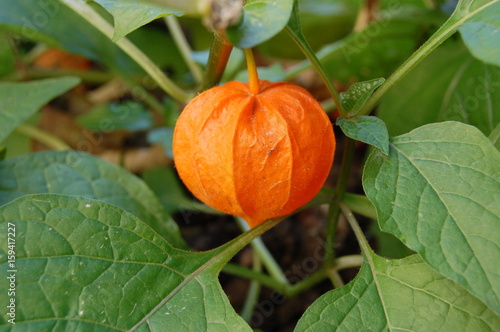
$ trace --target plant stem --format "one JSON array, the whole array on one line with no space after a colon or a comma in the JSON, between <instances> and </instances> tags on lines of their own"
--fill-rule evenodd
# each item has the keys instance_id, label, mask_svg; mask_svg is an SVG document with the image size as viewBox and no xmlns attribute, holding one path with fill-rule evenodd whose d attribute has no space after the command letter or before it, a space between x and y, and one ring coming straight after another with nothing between
<instances>
[{"instance_id":1,"label":"plant stem","mask_svg":"<svg viewBox=\"0 0 500 332\"><path fill-rule=\"evenodd\" d=\"M365 236L357 221L352 212L344 203L340 202L339 201L339 205L344 215L348 221L351 227L354 232L362 251L365 256L371 257L370 255L373 253Z\"/></svg>"},{"instance_id":2,"label":"plant stem","mask_svg":"<svg viewBox=\"0 0 500 332\"><path fill-rule=\"evenodd\" d=\"M164 19L174 40L178 47L184 60L192 74L196 82L196 83L200 84L203 78L202 72L198 64L194 62L191 56L192 51L189 44L186 39L178 20L174 15L167 15Z\"/></svg>"},{"instance_id":3,"label":"plant stem","mask_svg":"<svg viewBox=\"0 0 500 332\"><path fill-rule=\"evenodd\" d=\"M288 284L284 284L265 274L235 264L229 263L223 268L223 272L236 276L257 281L261 284L271 289L278 291L288 298L294 297L311 288L311 287L324 280L331 274L344 269L360 267L363 263L363 255L346 255L336 259L332 267L328 269L324 267L318 270L309 276L293 285Z\"/></svg>"},{"instance_id":4,"label":"plant stem","mask_svg":"<svg viewBox=\"0 0 500 332\"><path fill-rule=\"evenodd\" d=\"M261 238L256 238L250 243L255 252L260 258L262 262L270 274L273 278L281 283L288 285L289 283L286 277L281 268L267 248ZM244 231L249 231L250 229L247 223L242 218L236 217L236 219L240 227Z\"/></svg>"},{"instance_id":5,"label":"plant stem","mask_svg":"<svg viewBox=\"0 0 500 332\"><path fill-rule=\"evenodd\" d=\"M246 299L242 309L240 315L246 322L249 322L252 317L255 308L255 304L257 303L260 293L261 288L261 284L256 280L251 280L250 284ZM259 273L262 269L262 265L259 256L254 254L253 257L253 270Z\"/></svg>"},{"instance_id":6,"label":"plant stem","mask_svg":"<svg viewBox=\"0 0 500 332\"><path fill-rule=\"evenodd\" d=\"M287 26L285 29L296 43L301 50L304 54L309 60L312 64L319 75L322 79L326 86L335 104L340 116L345 117L346 114L341 102L339 93L333 85L326 72L312 49L303 36L299 36L294 32Z\"/></svg>"},{"instance_id":7,"label":"plant stem","mask_svg":"<svg viewBox=\"0 0 500 332\"><path fill-rule=\"evenodd\" d=\"M161 69L154 64L140 49L126 38L124 37L116 42L116 45L120 48L143 68L158 84L166 93L179 102L186 103L192 98L192 95L187 93L179 87L164 74ZM112 40L114 28L95 11L84 1L76 0L60 0L65 4L81 16L110 39Z\"/></svg>"},{"instance_id":8,"label":"plant stem","mask_svg":"<svg viewBox=\"0 0 500 332\"><path fill-rule=\"evenodd\" d=\"M408 59L380 86L368 100L358 113L358 116L369 114L387 92L435 49L453 34L455 33L458 28L469 16L465 16L457 20L455 17L456 12L454 12L446 22Z\"/></svg>"},{"instance_id":9,"label":"plant stem","mask_svg":"<svg viewBox=\"0 0 500 332\"><path fill-rule=\"evenodd\" d=\"M377 218L376 210L373 204L369 200L366 196L362 195L355 194L349 193L345 193L342 200L352 211L363 216L376 220Z\"/></svg>"},{"instance_id":10,"label":"plant stem","mask_svg":"<svg viewBox=\"0 0 500 332\"><path fill-rule=\"evenodd\" d=\"M258 73L253 53L252 49L246 49L244 50L245 54L247 63L247 67L249 80L249 89L252 94L257 94L260 92L259 81Z\"/></svg>"},{"instance_id":11,"label":"plant stem","mask_svg":"<svg viewBox=\"0 0 500 332\"><path fill-rule=\"evenodd\" d=\"M354 153L355 143L351 138L347 137L345 139L345 145L342 158L342 162L335 190L335 197L339 200L343 199L346 189L348 181ZM336 239L337 229L340 212L339 206L333 202L330 205L330 209L328 217L328 221L326 243L325 258L324 256L325 266L330 267L332 264L335 257L335 252L334 247Z\"/></svg>"},{"instance_id":12,"label":"plant stem","mask_svg":"<svg viewBox=\"0 0 500 332\"><path fill-rule=\"evenodd\" d=\"M222 36L216 33L215 34L211 45L209 57L205 74L201 87L199 92L203 91L212 87L218 84L223 74L230 56L233 46Z\"/></svg>"},{"instance_id":13,"label":"plant stem","mask_svg":"<svg viewBox=\"0 0 500 332\"><path fill-rule=\"evenodd\" d=\"M50 133L33 126L25 124L22 124L17 127L16 131L23 135L36 140L48 147L55 150L68 150L72 148L68 145L58 137Z\"/></svg>"},{"instance_id":14,"label":"plant stem","mask_svg":"<svg viewBox=\"0 0 500 332\"><path fill-rule=\"evenodd\" d=\"M242 277L248 279L257 281L261 284L272 289L278 290L284 294L286 290L287 285L283 284L272 277L266 274L249 269L233 263L229 263L224 266L222 271L229 274L236 276Z\"/></svg>"}]
</instances>

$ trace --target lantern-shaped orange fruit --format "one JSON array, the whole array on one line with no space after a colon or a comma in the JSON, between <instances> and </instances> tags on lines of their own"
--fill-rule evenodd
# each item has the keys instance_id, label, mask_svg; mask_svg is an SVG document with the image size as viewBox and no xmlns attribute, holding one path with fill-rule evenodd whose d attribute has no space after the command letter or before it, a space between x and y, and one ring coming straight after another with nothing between
<instances>
[{"instance_id":1,"label":"lantern-shaped orange fruit","mask_svg":"<svg viewBox=\"0 0 500 332\"><path fill-rule=\"evenodd\" d=\"M320 105L306 89L283 82L277 83L259 80L259 94L251 93L247 84L234 81L205 91L192 100L184 109L177 122L174 133L173 146L175 165L181 178L189 190L199 199L208 205L222 212L242 217L252 228L268 219L288 214L307 203L319 192L329 173L333 160L336 143L331 122Z\"/></svg>"}]
</instances>

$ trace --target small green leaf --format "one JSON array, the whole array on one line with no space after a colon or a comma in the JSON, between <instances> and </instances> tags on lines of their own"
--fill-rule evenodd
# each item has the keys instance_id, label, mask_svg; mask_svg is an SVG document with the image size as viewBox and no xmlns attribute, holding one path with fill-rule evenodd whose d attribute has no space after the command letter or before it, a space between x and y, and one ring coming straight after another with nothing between
<instances>
[{"instance_id":1,"label":"small green leaf","mask_svg":"<svg viewBox=\"0 0 500 332\"><path fill-rule=\"evenodd\" d=\"M0 267L2 271L16 269L16 298L22 300L16 303L16 322L23 330L42 331L123 331L148 327L148 331L186 330L186 324L194 331L228 330L249 331L248 325L234 312L217 279L220 270L232 256L254 237L250 232L222 247L208 252L198 253L175 249L155 232L135 216L111 204L78 196L67 196L52 194L25 195L0 207ZM7 259L8 245L7 235L15 227L16 255L13 269ZM0 318L0 329L6 329L9 324L3 314ZM8 289L8 278L0 278L0 289ZM194 320L193 312L198 314Z\"/></svg>"},{"instance_id":2,"label":"small green leaf","mask_svg":"<svg viewBox=\"0 0 500 332\"><path fill-rule=\"evenodd\" d=\"M125 130L134 131L145 130L151 128L153 124L153 120L151 114L141 103L134 101L128 101L123 103L112 103L98 106L78 118L77 120L81 125L90 130L100 132L110 132L118 130Z\"/></svg>"},{"instance_id":3,"label":"small green leaf","mask_svg":"<svg viewBox=\"0 0 500 332\"><path fill-rule=\"evenodd\" d=\"M244 6L243 17L241 23L233 27L227 28L227 37L232 44L240 48L251 48L271 38L283 29L289 20L293 5L293 0L283 0L279 1L267 0L248 0Z\"/></svg>"},{"instance_id":4,"label":"small green leaf","mask_svg":"<svg viewBox=\"0 0 500 332\"><path fill-rule=\"evenodd\" d=\"M498 42L500 38L500 24L496 26L486 24L477 22L472 23L467 23L460 28L461 35L466 45L475 57L489 64L500 66L500 46ZM496 14L500 17L500 11Z\"/></svg>"},{"instance_id":5,"label":"small green leaf","mask_svg":"<svg viewBox=\"0 0 500 332\"><path fill-rule=\"evenodd\" d=\"M500 14L500 0L461 0L449 20L440 29L448 29L452 31L459 29L463 39L472 54L479 59L487 63L499 65L498 55L500 54L500 47L498 42L498 31L500 24L498 18Z\"/></svg>"},{"instance_id":6,"label":"small green leaf","mask_svg":"<svg viewBox=\"0 0 500 332\"><path fill-rule=\"evenodd\" d=\"M184 15L182 11L177 10L160 6L158 6L150 1L144 0L122 0L118 1L110 0L93 0L105 8L114 18L114 31L113 40L115 42L138 28L156 19L169 15L174 15L179 16Z\"/></svg>"},{"instance_id":7,"label":"small green leaf","mask_svg":"<svg viewBox=\"0 0 500 332\"><path fill-rule=\"evenodd\" d=\"M349 119L343 118L337 118L336 124L340 126L345 135L351 138L374 146L382 151L386 156L389 152L389 135L384 122L380 119L374 116L361 116Z\"/></svg>"},{"instance_id":8,"label":"small green leaf","mask_svg":"<svg viewBox=\"0 0 500 332\"><path fill-rule=\"evenodd\" d=\"M371 154L366 163L363 176L363 187L368 197L376 206L378 219L382 230L394 234L410 248L419 253L428 264L445 276L459 283L500 315L500 219L500 154L486 137L475 127L456 122L444 122L424 126L404 135L394 138L390 146L390 154L386 156L377 151Z\"/></svg>"},{"instance_id":9,"label":"small green leaf","mask_svg":"<svg viewBox=\"0 0 500 332\"><path fill-rule=\"evenodd\" d=\"M177 225L165 211L154 194L143 181L120 167L93 156L81 152L71 151L47 151L10 158L0 162L0 205L5 204L16 198L27 194L40 193L54 193L68 195L78 195L101 200L117 206L135 215L150 225L174 246L181 248L187 248L180 235Z\"/></svg>"},{"instance_id":10,"label":"small green leaf","mask_svg":"<svg viewBox=\"0 0 500 332\"><path fill-rule=\"evenodd\" d=\"M352 116L356 115L369 98L373 93L385 80L384 78L379 78L368 81L360 82L355 83L351 85L347 92L340 92L341 100L345 110Z\"/></svg>"},{"instance_id":11,"label":"small green leaf","mask_svg":"<svg viewBox=\"0 0 500 332\"><path fill-rule=\"evenodd\" d=\"M500 1L489 1L490 5L487 9L480 11L472 17L468 18L467 22L459 28L463 39L470 52L477 58L487 63L500 66L500 45L498 41L500 37L500 20L498 19L500 16Z\"/></svg>"},{"instance_id":12,"label":"small green leaf","mask_svg":"<svg viewBox=\"0 0 500 332\"><path fill-rule=\"evenodd\" d=\"M344 287L330 291L319 298L310 306L299 321L295 331L335 331L339 332L364 331L422 331L431 332L454 331L458 332L481 331L495 331L500 323L500 318L459 285L437 273L426 265L417 254L400 260L387 260L372 254L365 258L365 262L355 279Z\"/></svg>"},{"instance_id":13,"label":"small green leaf","mask_svg":"<svg viewBox=\"0 0 500 332\"><path fill-rule=\"evenodd\" d=\"M21 124L30 117L49 101L55 97L65 92L79 83L80 79L75 77L67 77L63 78L49 79L29 82L16 83L0 82L0 143Z\"/></svg>"},{"instance_id":14,"label":"small green leaf","mask_svg":"<svg viewBox=\"0 0 500 332\"><path fill-rule=\"evenodd\" d=\"M500 114L497 110L500 106L500 68L495 66L487 65L471 56L463 44L451 41L441 46L432 53L416 67L385 95L376 114L386 123L390 136L403 134L425 124L449 120L458 121L474 125L482 131L485 135L489 135L500 120Z\"/></svg>"}]
</instances>

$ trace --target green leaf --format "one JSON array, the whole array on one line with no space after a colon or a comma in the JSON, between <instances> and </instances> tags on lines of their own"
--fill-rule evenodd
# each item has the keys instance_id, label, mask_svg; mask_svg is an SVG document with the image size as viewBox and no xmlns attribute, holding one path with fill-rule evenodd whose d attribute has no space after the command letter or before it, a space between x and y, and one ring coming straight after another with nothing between
<instances>
[{"instance_id":1,"label":"green leaf","mask_svg":"<svg viewBox=\"0 0 500 332\"><path fill-rule=\"evenodd\" d=\"M500 28L500 24L497 26L490 25L482 23L467 23L460 28L461 35L466 45L475 57L489 64L500 66L500 46L498 42ZM500 16L500 11L496 15Z\"/></svg>"},{"instance_id":2,"label":"green leaf","mask_svg":"<svg viewBox=\"0 0 500 332\"><path fill-rule=\"evenodd\" d=\"M472 54L479 59L489 64L500 65L499 57L500 53L500 45L498 42L498 30L500 27L500 22L498 18L500 14L500 0L461 0L458 4L456 9L446 26L452 29L459 29L463 39Z\"/></svg>"},{"instance_id":3,"label":"green leaf","mask_svg":"<svg viewBox=\"0 0 500 332\"><path fill-rule=\"evenodd\" d=\"M301 32L314 51L318 51L322 45L331 43L344 37L350 33L354 25L359 8L359 1L346 0L338 1L310 0L298 0L298 7L301 9L297 12L301 25ZM285 31L282 31L264 43L257 46L259 54L274 58L304 60L304 54L296 47L290 47L292 41ZM318 33L318 31L328 31L328 33Z\"/></svg>"},{"instance_id":4,"label":"green leaf","mask_svg":"<svg viewBox=\"0 0 500 332\"><path fill-rule=\"evenodd\" d=\"M346 286L331 291L323 295L310 306L299 321L295 332L306 331L415 331L438 332L447 331L465 332L474 331L495 331L500 323L500 318L459 285L437 273L426 265L417 254L400 260L387 260L370 253L370 257L365 257L365 262L356 278Z\"/></svg>"},{"instance_id":5,"label":"green leaf","mask_svg":"<svg viewBox=\"0 0 500 332\"><path fill-rule=\"evenodd\" d=\"M386 123L390 135L400 135L425 124L441 121L453 120L471 124L479 128L485 135L489 135L500 119L500 112L497 111L500 106L500 68L494 66L486 65L472 57L462 44L452 42L441 46L433 52L384 96L376 114Z\"/></svg>"},{"instance_id":6,"label":"green leaf","mask_svg":"<svg viewBox=\"0 0 500 332\"><path fill-rule=\"evenodd\" d=\"M293 5L293 0L283 0L279 1L267 0L248 0L244 7L242 20L237 26L230 27L226 30L229 41L234 45L240 48L251 48L271 38L283 29L289 20Z\"/></svg>"},{"instance_id":7,"label":"green leaf","mask_svg":"<svg viewBox=\"0 0 500 332\"><path fill-rule=\"evenodd\" d=\"M418 46L417 41L423 29L418 22L412 22L397 20L388 20L380 22L374 22L368 25L366 29L352 34L336 42L326 45L316 53L329 76L346 83L352 81L353 77L360 81L374 79L388 76L413 53ZM290 75L309 67L310 63L306 60L293 67Z\"/></svg>"},{"instance_id":8,"label":"green leaf","mask_svg":"<svg viewBox=\"0 0 500 332\"><path fill-rule=\"evenodd\" d=\"M15 70L15 57L14 50L10 41L7 33L0 31L0 77L7 75L11 73Z\"/></svg>"},{"instance_id":9,"label":"green leaf","mask_svg":"<svg viewBox=\"0 0 500 332\"><path fill-rule=\"evenodd\" d=\"M156 233L135 216L107 203L77 196L66 196L51 194L26 195L0 207L0 268L4 271L14 268L16 272L16 298L23 300L16 303L16 325L24 330L41 331L85 330L94 331L121 331L139 328L150 331L185 330L185 325L201 327L197 330L250 330L244 321L236 315L217 281L218 273L227 260L259 233L249 233L223 247L208 252L198 253L175 249ZM9 227L15 227L15 244L16 258L11 267L7 259L7 236ZM0 329L6 329L8 324L3 314L0 318ZM1 289L8 289L8 278L0 278ZM201 314L193 319L193 312Z\"/></svg>"},{"instance_id":10,"label":"green leaf","mask_svg":"<svg viewBox=\"0 0 500 332\"><path fill-rule=\"evenodd\" d=\"M498 124L495 128L491 133L489 137L490 140L495 147L500 151L500 123L498 123Z\"/></svg>"},{"instance_id":11,"label":"green leaf","mask_svg":"<svg viewBox=\"0 0 500 332\"><path fill-rule=\"evenodd\" d=\"M500 308L500 211L500 154L487 138L475 127L456 122L445 122L423 126L405 135L396 137L391 144L388 157L377 151L371 154L366 163L363 176L363 187L368 197L376 206L378 219L382 230L394 234L410 248L420 254L429 265L445 276L459 283L500 315Z\"/></svg>"},{"instance_id":12,"label":"green leaf","mask_svg":"<svg viewBox=\"0 0 500 332\"><path fill-rule=\"evenodd\" d=\"M380 119L374 116L359 116L357 117L348 119L344 118L337 118L336 124L340 126L345 135L351 138L374 146L379 149L385 154L387 155L389 151L389 135L384 122Z\"/></svg>"},{"instance_id":13,"label":"green leaf","mask_svg":"<svg viewBox=\"0 0 500 332\"><path fill-rule=\"evenodd\" d=\"M77 119L80 124L89 130L101 132L110 132L118 130L123 130L136 131L150 129L153 125L153 120L150 112L140 103L136 101L127 101L123 103L114 103L97 106Z\"/></svg>"},{"instance_id":14,"label":"green leaf","mask_svg":"<svg viewBox=\"0 0 500 332\"><path fill-rule=\"evenodd\" d=\"M16 83L0 82L0 143L21 124L30 117L54 97L58 96L78 84L80 80L75 77L67 77L63 78L49 79L29 82Z\"/></svg>"},{"instance_id":15,"label":"green leaf","mask_svg":"<svg viewBox=\"0 0 500 332\"><path fill-rule=\"evenodd\" d=\"M359 82L355 83L349 87L348 91L340 93L342 104L345 110L352 116L356 115L372 94L385 80L384 78L378 78L369 81Z\"/></svg>"},{"instance_id":16,"label":"green leaf","mask_svg":"<svg viewBox=\"0 0 500 332\"><path fill-rule=\"evenodd\" d=\"M375 222L371 222L369 230L369 234L376 239L376 252L381 256L387 258L396 259L400 259L408 256L415 253L404 245L398 238L391 234L381 231L379 225Z\"/></svg>"},{"instance_id":17,"label":"green leaf","mask_svg":"<svg viewBox=\"0 0 500 332\"><path fill-rule=\"evenodd\" d=\"M53 151L34 153L7 159L0 163L0 206L16 198L27 194L42 193L54 193L68 195L77 195L100 200L117 206L135 215L150 225L174 246L181 248L187 247L180 235L177 225L165 211L156 197L142 180L118 166L82 152L70 151L59 152Z\"/></svg>"},{"instance_id":18,"label":"green leaf","mask_svg":"<svg viewBox=\"0 0 500 332\"><path fill-rule=\"evenodd\" d=\"M0 28L17 33L28 39L44 43L50 46L64 49L72 53L78 54L102 64L119 73L131 77L141 76L145 73L136 63L108 38L75 12L57 0L47 0L41 1L19 0L14 2L7 0L0 0ZM162 59L169 59L175 55L174 59L179 59L178 50L169 52L169 56L164 55ZM135 43L135 32L128 37ZM167 36L165 36L165 43L171 43ZM100 8L106 14L104 10Z\"/></svg>"},{"instance_id":19,"label":"green leaf","mask_svg":"<svg viewBox=\"0 0 500 332\"><path fill-rule=\"evenodd\" d=\"M142 26L156 19L169 15L181 16L184 12L156 5L150 1L144 0L123 0L119 1L107 0L93 0L105 8L114 18L114 32L113 41L116 41Z\"/></svg>"},{"instance_id":20,"label":"green leaf","mask_svg":"<svg viewBox=\"0 0 500 332\"><path fill-rule=\"evenodd\" d=\"M158 198L167 212L172 213L179 211L192 210L201 211L209 213L220 213L205 205L196 201L195 199L189 199L180 183L179 178L172 168L156 168L145 171L142 176L147 185L148 185Z\"/></svg>"},{"instance_id":21,"label":"green leaf","mask_svg":"<svg viewBox=\"0 0 500 332\"><path fill-rule=\"evenodd\" d=\"M148 142L155 144L161 145L165 151L165 155L171 159L173 159L173 152L172 148L173 140L173 128L167 127L161 127L150 131L148 134Z\"/></svg>"}]
</instances>

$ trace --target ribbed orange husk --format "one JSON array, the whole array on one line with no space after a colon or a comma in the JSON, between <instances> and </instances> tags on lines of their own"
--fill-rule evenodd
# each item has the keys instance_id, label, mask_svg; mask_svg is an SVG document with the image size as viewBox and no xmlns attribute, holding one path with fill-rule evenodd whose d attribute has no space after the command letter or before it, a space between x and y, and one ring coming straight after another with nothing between
<instances>
[{"instance_id":1,"label":"ribbed orange husk","mask_svg":"<svg viewBox=\"0 0 500 332\"><path fill-rule=\"evenodd\" d=\"M187 105L180 116L175 127L173 143L174 161L180 177L191 192L204 203L222 212L242 217L252 228L268 219L288 214L307 203L319 192L329 173L333 160L336 143L331 122L320 105L306 89L283 82L276 83L260 80L260 94L251 95L247 84L233 81L219 87L212 88L200 94Z\"/></svg>"}]
</instances>

